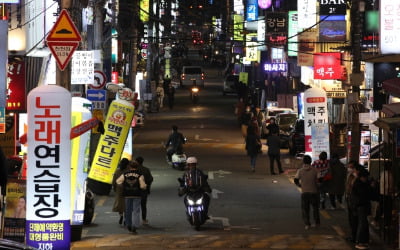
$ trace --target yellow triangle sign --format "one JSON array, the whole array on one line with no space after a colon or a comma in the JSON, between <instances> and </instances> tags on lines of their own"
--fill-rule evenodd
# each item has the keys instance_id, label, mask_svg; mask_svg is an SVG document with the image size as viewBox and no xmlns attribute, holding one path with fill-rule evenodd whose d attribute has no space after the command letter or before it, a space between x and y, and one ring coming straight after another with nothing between
<instances>
[{"instance_id":1,"label":"yellow triangle sign","mask_svg":"<svg viewBox=\"0 0 400 250\"><path fill-rule=\"evenodd\" d=\"M79 42L81 41L81 37L69 14L67 10L63 9L60 14L55 24L46 39L46 41L56 41L54 42L71 41Z\"/></svg>"}]
</instances>

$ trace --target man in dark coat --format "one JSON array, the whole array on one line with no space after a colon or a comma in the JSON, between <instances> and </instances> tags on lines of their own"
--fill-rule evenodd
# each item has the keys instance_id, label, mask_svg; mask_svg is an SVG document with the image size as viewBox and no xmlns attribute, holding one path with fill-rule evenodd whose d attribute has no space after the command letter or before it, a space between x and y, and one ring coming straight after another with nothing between
<instances>
[{"instance_id":1,"label":"man in dark coat","mask_svg":"<svg viewBox=\"0 0 400 250\"><path fill-rule=\"evenodd\" d=\"M333 210L337 208L336 199L342 207L342 205L344 192L345 192L345 185L347 173L347 169L345 168L344 164L340 162L339 156L335 153L333 153L329 163L329 168L328 172L330 173L332 177L328 182L328 191L330 202L332 206Z\"/></svg>"},{"instance_id":2,"label":"man in dark coat","mask_svg":"<svg viewBox=\"0 0 400 250\"><path fill-rule=\"evenodd\" d=\"M138 169L139 171L144 177L146 185L146 190L142 192L141 202L142 222L145 226L146 225L148 224L147 215L147 198L150 193L150 191L151 185L153 181L153 177L149 168L143 166L144 158L140 156L139 155L136 159L139 165Z\"/></svg>"}]
</instances>

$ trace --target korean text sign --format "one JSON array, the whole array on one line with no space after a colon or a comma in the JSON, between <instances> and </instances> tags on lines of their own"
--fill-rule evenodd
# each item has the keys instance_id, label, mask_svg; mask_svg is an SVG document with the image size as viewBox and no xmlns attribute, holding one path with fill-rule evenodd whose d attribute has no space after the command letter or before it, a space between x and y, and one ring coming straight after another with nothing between
<instances>
[{"instance_id":1,"label":"korean text sign","mask_svg":"<svg viewBox=\"0 0 400 250\"><path fill-rule=\"evenodd\" d=\"M316 124L321 124L328 123L327 97L326 93L323 89L319 88L309 88L304 93L304 121L305 143L305 153L312 153L312 142L311 144L312 134L311 127Z\"/></svg>"},{"instance_id":2,"label":"korean text sign","mask_svg":"<svg viewBox=\"0 0 400 250\"><path fill-rule=\"evenodd\" d=\"M70 245L70 190L71 144L70 140L71 120L71 94L65 88L55 85L46 85L35 88L28 94L28 161L27 188L26 241L28 245L41 249L69 249Z\"/></svg>"},{"instance_id":3,"label":"korean text sign","mask_svg":"<svg viewBox=\"0 0 400 250\"><path fill-rule=\"evenodd\" d=\"M122 100L114 100L110 105L104 126L105 132L100 138L88 177L91 179L108 184L112 183L113 174L116 169L123 151L125 142L130 128L134 113L134 106L129 102Z\"/></svg>"}]
</instances>

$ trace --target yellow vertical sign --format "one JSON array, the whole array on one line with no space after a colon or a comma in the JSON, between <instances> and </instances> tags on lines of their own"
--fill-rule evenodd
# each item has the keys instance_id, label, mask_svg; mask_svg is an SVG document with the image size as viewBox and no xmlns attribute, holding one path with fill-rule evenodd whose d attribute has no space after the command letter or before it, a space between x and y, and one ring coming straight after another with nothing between
<instances>
[{"instance_id":1,"label":"yellow vertical sign","mask_svg":"<svg viewBox=\"0 0 400 250\"><path fill-rule=\"evenodd\" d=\"M125 143L132 121L134 114L134 106L129 102L122 100L114 100L110 105L104 127L105 131L100 138L88 177L93 180L109 184L111 184L113 176L121 157Z\"/></svg>"}]
</instances>

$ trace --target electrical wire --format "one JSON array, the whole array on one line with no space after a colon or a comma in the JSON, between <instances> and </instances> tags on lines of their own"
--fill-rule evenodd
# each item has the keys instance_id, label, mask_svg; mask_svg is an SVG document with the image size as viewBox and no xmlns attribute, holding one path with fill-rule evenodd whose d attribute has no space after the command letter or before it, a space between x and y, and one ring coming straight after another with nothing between
<instances>
[{"instance_id":1,"label":"electrical wire","mask_svg":"<svg viewBox=\"0 0 400 250\"><path fill-rule=\"evenodd\" d=\"M12 28L8 29L8 31L12 31L20 28L32 22L37 18L43 14L55 4L57 4L57 2L53 2L52 4L42 11L35 16L31 19L20 26L15 27L17 28Z\"/></svg>"}]
</instances>

